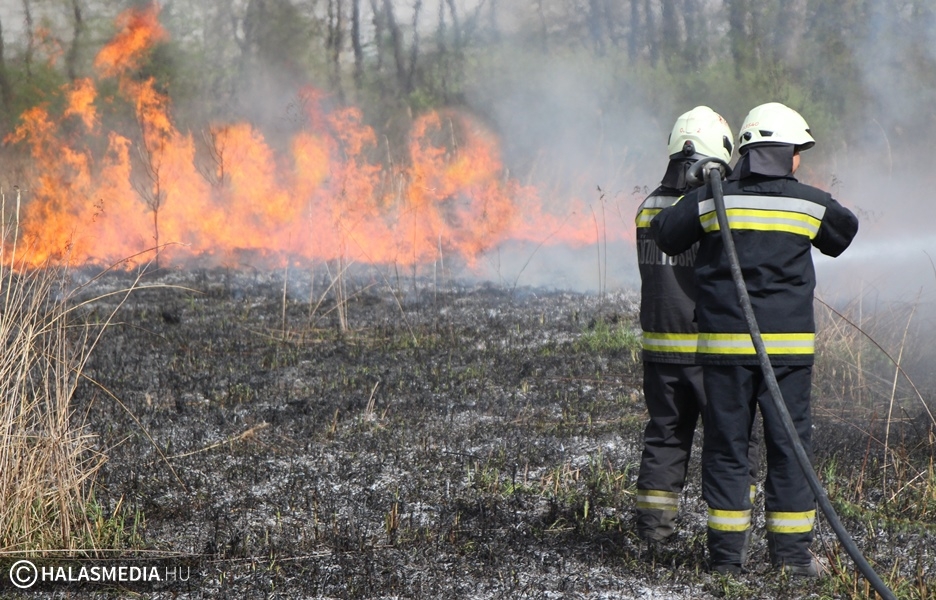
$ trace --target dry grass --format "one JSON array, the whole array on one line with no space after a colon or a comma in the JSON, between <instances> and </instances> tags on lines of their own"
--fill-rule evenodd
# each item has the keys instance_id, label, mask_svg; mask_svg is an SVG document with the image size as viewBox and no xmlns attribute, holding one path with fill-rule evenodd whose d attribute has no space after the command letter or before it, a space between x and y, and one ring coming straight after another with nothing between
<instances>
[{"instance_id":1,"label":"dry grass","mask_svg":"<svg viewBox=\"0 0 936 600\"><path fill-rule=\"evenodd\" d=\"M918 302L867 308L859 298L843 308L834 308L820 301L817 307L818 330L817 355L814 377L816 415L844 425L843 431L852 431L847 440L836 443L840 450L825 450L829 454L819 457L825 486L837 510L854 527L865 528L871 538L909 539L929 534L936 507L936 480L933 458L936 447L936 420L933 413L929 362L933 353L930 335L919 322ZM920 570L921 558L910 546L894 551L893 572L879 572L901 598L931 598L934 590L931 574ZM832 560L832 574L828 589L855 598L872 598L864 579L849 568ZM901 563L916 565L911 576L899 574ZM838 552L829 552L830 557L840 556Z\"/></svg>"},{"instance_id":2,"label":"dry grass","mask_svg":"<svg viewBox=\"0 0 936 600\"><path fill-rule=\"evenodd\" d=\"M0 553L36 556L94 551L124 536L123 513L119 506L106 515L93 497L93 478L105 459L81 414L75 414L72 400L82 380L83 367L112 314L95 322L79 319L77 309L86 307L93 301L76 301L84 286L73 286L67 267L48 266L42 269L22 268L29 251L18 237L18 220L21 197L18 189L13 207L6 207L7 195L0 193L0 214L3 244L0 248L0 428Z\"/></svg>"},{"instance_id":3,"label":"dry grass","mask_svg":"<svg viewBox=\"0 0 936 600\"><path fill-rule=\"evenodd\" d=\"M88 503L89 482L104 458L94 450L94 439L72 413L71 399L79 380L83 344L69 344L67 310L61 302L50 301L57 287L57 274L52 269L18 274L8 267L0 279L3 307L0 317L0 440L0 546L4 550L31 552L49 548L74 549L77 531L83 530L84 508Z\"/></svg>"}]
</instances>

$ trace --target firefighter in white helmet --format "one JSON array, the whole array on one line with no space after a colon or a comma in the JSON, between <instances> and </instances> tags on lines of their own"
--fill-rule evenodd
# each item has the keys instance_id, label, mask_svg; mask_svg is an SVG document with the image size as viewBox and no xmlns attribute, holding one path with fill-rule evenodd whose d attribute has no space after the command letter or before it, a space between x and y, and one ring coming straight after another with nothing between
<instances>
[{"instance_id":1,"label":"firefighter in white helmet","mask_svg":"<svg viewBox=\"0 0 936 600\"><path fill-rule=\"evenodd\" d=\"M697 281L696 315L699 331L698 358L702 362L707 399L702 461L703 496L708 506L708 544L710 567L718 573L740 574L744 541L750 535L751 517L746 454L756 406L762 415L768 467L764 486L768 550L772 565L793 575L818 576L821 569L810 553L816 501L786 436L782 420L770 397L738 299L715 214L710 185L686 195L680 202L656 216L651 225L653 237L665 251L677 254L699 243L695 270ZM753 108L745 119L738 138L741 157L723 188L728 219L755 315L788 410L807 453L811 453L810 390L815 338L813 295L816 282L811 247L836 257L848 247L859 228L856 216L824 191L798 182L794 177L802 152L816 144L802 115L780 103L769 103Z\"/></svg>"},{"instance_id":2,"label":"firefighter in white helmet","mask_svg":"<svg viewBox=\"0 0 936 600\"><path fill-rule=\"evenodd\" d=\"M707 106L698 106L677 118L669 138L669 164L659 187L646 198L638 209L636 220L636 238L641 285L640 321L643 332L642 352L644 376L643 387L649 418L645 428L643 448L637 482L636 531L641 538L653 546L665 541L673 534L679 501L687 476L687 469L697 423L705 402L701 369L696 360L697 330L693 315L696 295L694 278L695 246L671 255L663 253L650 236L649 222L664 208L671 205L692 187L685 176L689 167L701 158L716 157L728 162L732 153L732 132L724 118ZM757 439L752 444L752 474L757 472Z\"/></svg>"}]
</instances>

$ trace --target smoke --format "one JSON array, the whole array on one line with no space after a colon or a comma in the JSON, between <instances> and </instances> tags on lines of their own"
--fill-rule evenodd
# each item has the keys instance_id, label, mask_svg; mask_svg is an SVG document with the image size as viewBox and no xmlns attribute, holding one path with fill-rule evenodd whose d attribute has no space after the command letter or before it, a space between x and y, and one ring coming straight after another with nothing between
<instances>
[{"instance_id":1,"label":"smoke","mask_svg":"<svg viewBox=\"0 0 936 600\"><path fill-rule=\"evenodd\" d=\"M532 285L592 290L639 286L633 245L634 213L641 199L658 184L666 163L666 137L676 115L704 103L722 112L735 131L743 115L725 106L723 89L680 90L671 82L658 82L623 59L597 56L583 29L557 30L560 12L568 7L556 2L543 2L545 18L552 21L551 39L540 42L537 9L497 4L499 30L513 45L483 47L468 62L466 84L458 101L496 133L507 178L536 189L543 209L555 218L539 230L525 230L522 238L492 245L476 261L475 270L466 269L455 275ZM859 213L863 225L853 245L841 258L831 260L816 254L821 294L844 299L873 290L883 297L932 299L935 278L930 257L936 258L936 248L928 228L936 214L926 192L934 187L919 133L936 131L933 110L936 87L920 84L921 74L933 79L936 56L936 10L920 6L896 10L879 2L871 3L863 35L846 40L863 77L856 84L873 102L868 115L842 123L842 131L823 131L816 148L804 155L803 182L830 189L836 198ZM291 112L296 110L295 73L277 62L289 44L278 44L249 68L234 112L262 129L292 131ZM187 2L169 4L165 12L174 39L243 39L245 30L230 31L233 13L245 14L251 3L245 0L228 6L193 3L199 10L190 14ZM6 41L15 45L22 36L23 14L19 4L3 3L0 9ZM419 22L424 50L431 47L441 4L426 1ZM394 2L397 20L404 27L412 27L412 2ZM479 3L457 1L463 26ZM375 35L368 2L363 2L365 36ZM818 89L813 106L831 105ZM858 142L851 148L842 145L846 137ZM784 36L773 36L776 42L790 45ZM803 13L804 3L798 2L794 12ZM305 39L305 31L296 34L297 43Z\"/></svg>"},{"instance_id":2,"label":"smoke","mask_svg":"<svg viewBox=\"0 0 936 600\"><path fill-rule=\"evenodd\" d=\"M860 74L861 91L871 99L865 114L842 123L842 131L832 132L855 140L855 146L839 148L842 140L820 140L815 149L804 155L804 163L813 160L812 153L828 153L827 167L833 195L857 213L862 225L851 247L839 259L816 258L821 293L841 304L864 300L869 305L886 306L895 303L912 303L917 306L917 321L931 325L936 319L936 237L932 224L936 221L936 206L931 193L936 183L928 137L936 131L936 114L933 110L936 94L932 83L936 78L936 11L925 3L909 3L902 7L883 2L868 4L864 35L846 40Z\"/></svg>"},{"instance_id":3,"label":"smoke","mask_svg":"<svg viewBox=\"0 0 936 600\"><path fill-rule=\"evenodd\" d=\"M517 53L501 64L487 65L483 84L469 89L469 103L487 116L501 136L505 163L511 166L511 175L539 189L549 210L560 216L583 210L592 228L583 244L564 244L561 230L540 232L539 238L501 248L487 261L490 266L479 274L484 277L515 279L521 284L594 291L639 284L633 240L635 210L646 194L657 186L667 163L666 141L672 121L680 112L673 98L646 98L638 87L626 85L607 71L610 65L593 60L591 56L554 58L533 50L529 54Z\"/></svg>"},{"instance_id":4,"label":"smoke","mask_svg":"<svg viewBox=\"0 0 936 600\"><path fill-rule=\"evenodd\" d=\"M891 169L886 162L870 158L843 169L840 182L832 190L833 195L856 212L860 221L859 232L852 244L840 257L832 259L816 254L819 295L839 306L865 299L869 306L885 306L895 303L912 303L918 305L918 314L921 322L933 322L936 315L936 237L932 225L936 220L936 203L930 198L936 179L919 161L910 160L900 161Z\"/></svg>"},{"instance_id":5,"label":"smoke","mask_svg":"<svg viewBox=\"0 0 936 600\"><path fill-rule=\"evenodd\" d=\"M880 143L880 128L896 136L891 142L899 154L901 144L915 144L914 136L922 129L932 131L936 123L932 109L936 91L931 85L932 77L936 72L936 53L933 49L933 43L936 39L936 13L932 7L907 5L899 9L890 3L881 2L870 5L866 36L848 41L861 75L864 90L874 101L868 118L879 123L877 128L869 127L869 141ZM921 85L924 80L931 83Z\"/></svg>"},{"instance_id":6,"label":"smoke","mask_svg":"<svg viewBox=\"0 0 936 600\"><path fill-rule=\"evenodd\" d=\"M924 136L936 131L936 87L920 83L936 79L936 9L918 6L900 11L885 3L873 3L864 35L846 40L861 77L854 84L857 95L871 99L866 112L842 114L836 128L822 127L816 148L804 154L800 181L825 189L858 214L862 226L850 249L834 260L815 252L820 296L841 305L865 296L877 303L917 302L921 321L936 311L936 238L932 225L936 220L936 200L930 197L936 181ZM571 54L566 50L554 53L535 52L513 56L507 64L488 65L483 84L472 88L469 103L486 111L504 140L505 162L542 189L557 191L556 198L583 195L591 208L606 207L604 227L633 230L633 211L646 191L656 186L665 165L665 139L674 118L696 104L708 104L723 112L718 100L704 91L699 95L667 95L623 67L613 70L588 53L559 60L552 56ZM513 248L522 283L563 285L577 281L589 291L607 285L638 285L633 246L621 242L605 252L599 230L591 247L558 249L547 243L540 247ZM819 89L805 108L837 105ZM828 124L828 115L803 112L808 122ZM723 113L736 132L744 114Z\"/></svg>"}]
</instances>

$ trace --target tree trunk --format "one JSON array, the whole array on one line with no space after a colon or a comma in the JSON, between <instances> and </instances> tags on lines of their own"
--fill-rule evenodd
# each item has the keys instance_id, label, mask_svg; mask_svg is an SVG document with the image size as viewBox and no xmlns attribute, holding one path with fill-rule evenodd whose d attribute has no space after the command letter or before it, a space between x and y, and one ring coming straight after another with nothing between
<instances>
[{"instance_id":1,"label":"tree trunk","mask_svg":"<svg viewBox=\"0 0 936 600\"><path fill-rule=\"evenodd\" d=\"M772 32L772 57L779 62L789 62L797 38L800 34L800 29L797 25L797 18L803 9L800 2L791 2L789 6L783 5L776 18L776 22L770 25Z\"/></svg>"},{"instance_id":2,"label":"tree trunk","mask_svg":"<svg viewBox=\"0 0 936 600\"><path fill-rule=\"evenodd\" d=\"M587 23L589 34L591 38L594 52L597 56L604 56L605 52L604 35L604 25L602 5L601 0L589 0L589 7L587 19Z\"/></svg>"},{"instance_id":3,"label":"tree trunk","mask_svg":"<svg viewBox=\"0 0 936 600\"><path fill-rule=\"evenodd\" d=\"M762 60L770 55L769 44L767 33L764 29L765 25L765 8L763 4L756 2L748 3L749 32L747 36L747 41L749 65L754 66L758 66L762 64ZM773 26L777 26L776 22Z\"/></svg>"},{"instance_id":4,"label":"tree trunk","mask_svg":"<svg viewBox=\"0 0 936 600\"><path fill-rule=\"evenodd\" d=\"M649 57L651 65L655 65L659 62L660 50L658 41L659 37L653 12L652 0L644 0L644 37L645 43L649 51Z\"/></svg>"},{"instance_id":5,"label":"tree trunk","mask_svg":"<svg viewBox=\"0 0 936 600\"><path fill-rule=\"evenodd\" d=\"M360 0L352 0L352 24L351 28L352 46L354 57L354 79L355 87L359 92L363 86L363 49L361 41L360 21L361 17L360 10Z\"/></svg>"},{"instance_id":6,"label":"tree trunk","mask_svg":"<svg viewBox=\"0 0 936 600\"><path fill-rule=\"evenodd\" d=\"M26 29L27 45L24 56L24 64L27 77L27 80L31 80L32 76L31 68L35 42L34 35L33 19L32 18L30 0L23 0L23 6L25 19Z\"/></svg>"},{"instance_id":7,"label":"tree trunk","mask_svg":"<svg viewBox=\"0 0 936 600\"><path fill-rule=\"evenodd\" d=\"M729 32L729 40L732 57L735 68L736 76L740 79L746 67L749 63L749 50L745 25L747 10L747 0L728 0L729 18L728 16Z\"/></svg>"},{"instance_id":8,"label":"tree trunk","mask_svg":"<svg viewBox=\"0 0 936 600\"><path fill-rule=\"evenodd\" d=\"M682 48L681 32L679 25L679 12L674 4L674 0L662 0L662 18L661 41L660 45L662 49L664 61L667 67L673 72L678 72L682 70L681 60Z\"/></svg>"},{"instance_id":9,"label":"tree trunk","mask_svg":"<svg viewBox=\"0 0 936 600\"><path fill-rule=\"evenodd\" d=\"M4 44L2 26L2 22L0 22L0 101L2 101L4 110L8 115L12 110L13 93L8 76L4 54Z\"/></svg>"},{"instance_id":10,"label":"tree trunk","mask_svg":"<svg viewBox=\"0 0 936 600\"><path fill-rule=\"evenodd\" d=\"M417 66L419 50L419 18L422 6L422 0L416 0L413 7L413 39L411 49L411 54L409 67L406 80L405 91L408 93L415 89L414 83Z\"/></svg>"},{"instance_id":11,"label":"tree trunk","mask_svg":"<svg viewBox=\"0 0 936 600\"><path fill-rule=\"evenodd\" d=\"M622 10L619 6L619 0L600 0L600 6L604 27L606 42L610 42L611 46L618 47L621 36L618 26L618 11Z\"/></svg>"},{"instance_id":12,"label":"tree trunk","mask_svg":"<svg viewBox=\"0 0 936 600\"><path fill-rule=\"evenodd\" d=\"M453 42L456 55L461 52L462 46L462 32L454 0L446 0L446 4L448 5L453 27Z\"/></svg>"},{"instance_id":13,"label":"tree trunk","mask_svg":"<svg viewBox=\"0 0 936 600\"><path fill-rule=\"evenodd\" d=\"M708 40L708 21L704 11L700 10L699 3L695 0L684 0L682 9L685 26L685 47L684 56L690 68L695 69L706 63L710 54Z\"/></svg>"},{"instance_id":14,"label":"tree trunk","mask_svg":"<svg viewBox=\"0 0 936 600\"><path fill-rule=\"evenodd\" d=\"M449 101L449 77L451 74L452 58L449 52L448 41L448 28L446 20L446 4L440 1L439 5L437 30L436 35L436 50L437 56L436 60L439 67L439 81L438 86L442 93L444 100Z\"/></svg>"},{"instance_id":15,"label":"tree trunk","mask_svg":"<svg viewBox=\"0 0 936 600\"><path fill-rule=\"evenodd\" d=\"M341 79L341 70L340 57L344 41L343 0L328 0L328 31L326 45L331 65L329 78L331 86L340 101L344 102L344 94Z\"/></svg>"},{"instance_id":16,"label":"tree trunk","mask_svg":"<svg viewBox=\"0 0 936 600\"><path fill-rule=\"evenodd\" d=\"M393 0L383 0L384 14L384 18L387 26L390 30L390 35L397 76L397 80L400 87L404 92L408 92L407 85L408 74L403 52L403 36L395 19L393 9Z\"/></svg>"},{"instance_id":17,"label":"tree trunk","mask_svg":"<svg viewBox=\"0 0 936 600\"><path fill-rule=\"evenodd\" d=\"M77 78L77 68L78 50L79 44L84 27L84 24L79 0L72 0L72 6L74 18L73 40L66 56L66 70L70 81L75 81Z\"/></svg>"}]
</instances>

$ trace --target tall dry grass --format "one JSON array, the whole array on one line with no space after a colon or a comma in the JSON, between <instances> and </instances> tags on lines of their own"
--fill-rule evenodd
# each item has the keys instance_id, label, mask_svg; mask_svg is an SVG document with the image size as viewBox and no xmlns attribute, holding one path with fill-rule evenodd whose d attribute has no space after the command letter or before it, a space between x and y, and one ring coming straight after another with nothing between
<instances>
[{"instance_id":1,"label":"tall dry grass","mask_svg":"<svg viewBox=\"0 0 936 600\"><path fill-rule=\"evenodd\" d=\"M934 587L931 579L924 575L929 562L924 547L914 549L906 545L906 536L931 536L936 508L936 469L933 465L936 447L936 419L933 406L934 384L931 365L936 352L928 320L920 318L921 299L884 303L865 303L861 297L839 308L817 301L817 351L814 372L814 412L841 426L825 432L842 439L824 439L826 453L821 460L822 481L839 514L849 519L854 527L865 526L865 545L894 561L888 572L879 572L899 597L911 599L933 598ZM839 552L833 548L828 551L832 572L828 585L836 597L874 598L864 579L841 561Z\"/></svg>"},{"instance_id":2,"label":"tall dry grass","mask_svg":"<svg viewBox=\"0 0 936 600\"><path fill-rule=\"evenodd\" d=\"M101 540L102 527L111 528L114 514L103 516L93 497L93 478L105 459L82 415L75 412L74 399L89 355L113 314L102 323L82 323L75 308L86 306L88 302L74 302L81 287L70 286L68 267L50 265L42 269L22 269L30 249L19 237L20 190L12 199L0 190L0 227L3 231L0 246L0 553L39 556L53 552L71 554L94 549Z\"/></svg>"},{"instance_id":3,"label":"tall dry grass","mask_svg":"<svg viewBox=\"0 0 936 600\"><path fill-rule=\"evenodd\" d=\"M919 300L870 306L864 306L860 297L842 307L836 308L818 298L816 308L817 330L817 356L814 379L823 409L851 421L882 421L889 425L895 422L915 419L936 424L928 392L936 382L932 377L931 364L936 352L931 333L923 327L917 311ZM921 378L930 380L919 385Z\"/></svg>"}]
</instances>

